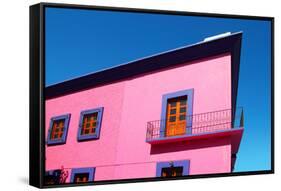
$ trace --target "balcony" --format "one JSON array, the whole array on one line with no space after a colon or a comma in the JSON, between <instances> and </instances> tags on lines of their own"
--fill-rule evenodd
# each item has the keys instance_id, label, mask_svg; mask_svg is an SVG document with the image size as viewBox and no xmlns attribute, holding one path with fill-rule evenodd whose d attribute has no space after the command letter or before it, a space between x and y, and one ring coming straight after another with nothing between
<instances>
[{"instance_id":1,"label":"balcony","mask_svg":"<svg viewBox=\"0 0 281 191\"><path fill-rule=\"evenodd\" d=\"M151 144L156 144L170 142L181 141L185 140L198 139L217 136L221 136L234 135L234 137L241 139L242 134L244 125L244 119L243 108L236 108L235 110L229 109L197 114L186 116L186 119L180 122L176 123L171 123L166 119L151 121L147 123L146 143L147 142Z\"/></svg>"}]
</instances>

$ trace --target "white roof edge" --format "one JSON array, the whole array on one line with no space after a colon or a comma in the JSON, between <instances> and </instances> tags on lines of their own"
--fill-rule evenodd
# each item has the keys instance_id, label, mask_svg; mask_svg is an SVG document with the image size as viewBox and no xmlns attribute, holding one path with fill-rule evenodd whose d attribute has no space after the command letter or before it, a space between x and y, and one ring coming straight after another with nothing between
<instances>
[{"instance_id":1,"label":"white roof edge","mask_svg":"<svg viewBox=\"0 0 281 191\"><path fill-rule=\"evenodd\" d=\"M226 32L224 33L223 33L216 35L204 38L203 42L204 40L204 42L213 40L221 38L226 37L232 34L230 33L232 32Z\"/></svg>"}]
</instances>

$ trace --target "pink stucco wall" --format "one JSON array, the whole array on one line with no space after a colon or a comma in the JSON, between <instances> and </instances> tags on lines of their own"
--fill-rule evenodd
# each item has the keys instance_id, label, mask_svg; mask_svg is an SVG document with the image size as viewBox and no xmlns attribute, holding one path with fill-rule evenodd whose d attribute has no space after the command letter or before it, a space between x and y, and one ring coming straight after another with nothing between
<instances>
[{"instance_id":1,"label":"pink stucco wall","mask_svg":"<svg viewBox=\"0 0 281 191\"><path fill-rule=\"evenodd\" d=\"M167 69L143 75L95 88L52 99L46 101L46 136L49 126L50 118L54 116L71 113L71 117L66 144L53 146L46 146L46 170L57 169L63 165L66 168L96 167L95 180L106 180L132 178L154 177L156 172L156 162L171 160L179 160L190 159L190 174L199 174L225 172L230 172L231 160L231 148L229 138L215 139L211 141L205 140L200 140L188 142L181 142L168 144L152 145L146 142L146 122L154 120L160 120L161 107L162 103L162 95L164 94L194 88L193 114L231 108L231 58L230 54L222 55ZM83 110L97 108L98 107L104 107L100 139L82 142L77 142L78 125L81 111Z\"/></svg>"}]
</instances>

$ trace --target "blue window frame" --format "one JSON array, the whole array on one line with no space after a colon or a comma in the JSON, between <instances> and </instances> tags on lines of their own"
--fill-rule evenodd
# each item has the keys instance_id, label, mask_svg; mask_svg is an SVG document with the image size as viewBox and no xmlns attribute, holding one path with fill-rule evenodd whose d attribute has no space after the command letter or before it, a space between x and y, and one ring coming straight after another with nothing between
<instances>
[{"instance_id":1,"label":"blue window frame","mask_svg":"<svg viewBox=\"0 0 281 191\"><path fill-rule=\"evenodd\" d=\"M193 100L194 90L193 88L191 89L183 90L171 93L165 94L162 97L162 103L161 116L160 133L160 137L165 137L166 123L164 119L166 118L167 107L168 99L176 98L178 97L187 96L187 103L186 122L186 134L191 134L192 121L192 117L188 117L191 116L193 113Z\"/></svg>"},{"instance_id":2,"label":"blue window frame","mask_svg":"<svg viewBox=\"0 0 281 191\"><path fill-rule=\"evenodd\" d=\"M181 167L183 168L182 175L184 176L189 175L190 167L190 160L181 160L179 161L172 161L162 162L158 162L156 166L156 177L161 177L162 171L163 168L176 167Z\"/></svg>"},{"instance_id":3,"label":"blue window frame","mask_svg":"<svg viewBox=\"0 0 281 191\"><path fill-rule=\"evenodd\" d=\"M99 139L101 126L102 120L103 111L103 107L99 107L101 108L97 108L89 110L85 110L81 112L79 125L78 132L78 141L83 141L90 140ZM87 118L92 121L88 122L87 122Z\"/></svg>"},{"instance_id":4,"label":"blue window frame","mask_svg":"<svg viewBox=\"0 0 281 191\"><path fill-rule=\"evenodd\" d=\"M93 167L89 167L91 168L78 168L72 169L71 174L70 182L73 183L75 183L75 180L76 176L80 175L85 176L86 174L88 178L88 182L93 181L94 181L95 173L95 168Z\"/></svg>"},{"instance_id":5,"label":"blue window frame","mask_svg":"<svg viewBox=\"0 0 281 191\"><path fill-rule=\"evenodd\" d=\"M47 145L55 145L62 144L66 143L67 134L70 120L70 114L66 114L60 116L52 117L50 121L50 126L48 131L47 140Z\"/></svg>"}]
</instances>

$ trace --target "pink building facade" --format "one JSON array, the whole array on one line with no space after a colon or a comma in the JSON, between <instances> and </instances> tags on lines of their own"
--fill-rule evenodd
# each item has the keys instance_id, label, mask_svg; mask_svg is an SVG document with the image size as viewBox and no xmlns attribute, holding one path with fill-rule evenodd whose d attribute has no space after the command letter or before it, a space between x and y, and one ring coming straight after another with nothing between
<instances>
[{"instance_id":1,"label":"pink building facade","mask_svg":"<svg viewBox=\"0 0 281 191\"><path fill-rule=\"evenodd\" d=\"M242 33L236 33L225 37L192 45L156 55L113 68L84 76L57 84L46 88L46 132L46 158L45 162L47 183L52 184L55 176L59 177L56 183L77 183L93 181L119 180L130 179L195 175L200 174L229 173L233 171L236 157L243 132L243 111L236 109L236 100L239 71L240 48Z\"/></svg>"}]
</instances>

